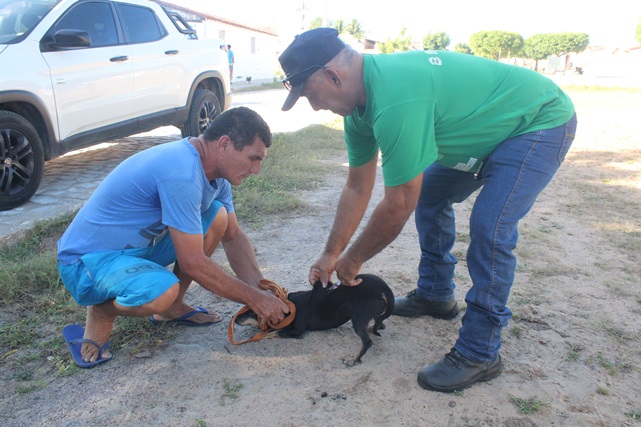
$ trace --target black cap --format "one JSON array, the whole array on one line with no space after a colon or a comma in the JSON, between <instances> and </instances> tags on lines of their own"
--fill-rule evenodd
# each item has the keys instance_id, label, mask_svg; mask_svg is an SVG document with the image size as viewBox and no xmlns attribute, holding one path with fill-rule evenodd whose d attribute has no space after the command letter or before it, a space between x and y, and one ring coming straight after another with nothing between
<instances>
[{"instance_id":1,"label":"black cap","mask_svg":"<svg viewBox=\"0 0 641 427\"><path fill-rule=\"evenodd\" d=\"M294 40L278 58L286 77L282 82L288 82L291 86L290 92L282 108L283 112L291 109L301 95L304 82L316 71L321 68L337 55L346 46L338 37L338 30L331 28L317 28L303 33L296 36Z\"/></svg>"}]
</instances>

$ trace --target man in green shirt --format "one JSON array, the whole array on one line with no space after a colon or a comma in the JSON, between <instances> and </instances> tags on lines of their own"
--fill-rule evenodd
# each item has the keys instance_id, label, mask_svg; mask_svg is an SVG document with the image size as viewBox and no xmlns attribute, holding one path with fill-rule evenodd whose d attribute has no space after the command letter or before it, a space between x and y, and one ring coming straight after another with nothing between
<instances>
[{"instance_id":1,"label":"man in green shirt","mask_svg":"<svg viewBox=\"0 0 641 427\"><path fill-rule=\"evenodd\" d=\"M454 267L457 260L451 253L456 234L453 206L480 189L470 217L470 243L466 260L473 285L466 296L467 307L455 345L443 359L422 369L417 376L421 387L449 393L496 377L501 373L500 336L512 313L506 305L513 282L516 263L513 253L518 237L518 224L556 172L574 139L576 120L573 104L567 95L549 79L530 70L468 55L445 51L416 51L385 55L362 55L342 43L335 29L321 28L299 34L278 59L287 76L283 83L291 91L282 109L289 110L301 96L306 97L314 110L327 109L344 117L344 131L350 167L347 182L341 194L334 224L322 255L310 268L309 281L327 283L334 271L343 285L356 286L360 267L394 240L414 211L421 252L417 289L396 300L394 314L409 317L428 316L451 320L460 312L454 295ZM347 247L363 217L374 186L379 151L381 155L386 194L360 235Z\"/></svg>"}]
</instances>

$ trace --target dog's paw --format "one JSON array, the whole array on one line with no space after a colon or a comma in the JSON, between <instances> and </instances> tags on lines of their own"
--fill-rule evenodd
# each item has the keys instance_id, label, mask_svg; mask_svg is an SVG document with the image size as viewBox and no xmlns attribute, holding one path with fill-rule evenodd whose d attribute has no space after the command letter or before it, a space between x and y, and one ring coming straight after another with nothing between
<instances>
[{"instance_id":1,"label":"dog's paw","mask_svg":"<svg viewBox=\"0 0 641 427\"><path fill-rule=\"evenodd\" d=\"M356 359L346 357L342 359L343 364L347 367L352 367L355 365L361 364L362 362L362 360L360 358Z\"/></svg>"}]
</instances>

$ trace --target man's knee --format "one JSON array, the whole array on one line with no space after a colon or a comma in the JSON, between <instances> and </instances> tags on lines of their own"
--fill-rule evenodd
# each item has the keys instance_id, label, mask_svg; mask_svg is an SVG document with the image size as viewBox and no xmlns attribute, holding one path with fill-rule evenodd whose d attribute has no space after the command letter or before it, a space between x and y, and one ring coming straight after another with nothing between
<instances>
[{"instance_id":1,"label":"man's knee","mask_svg":"<svg viewBox=\"0 0 641 427\"><path fill-rule=\"evenodd\" d=\"M156 299L144 305L153 313L160 313L166 311L175 301L178 297L179 293L179 283L175 283Z\"/></svg>"}]
</instances>

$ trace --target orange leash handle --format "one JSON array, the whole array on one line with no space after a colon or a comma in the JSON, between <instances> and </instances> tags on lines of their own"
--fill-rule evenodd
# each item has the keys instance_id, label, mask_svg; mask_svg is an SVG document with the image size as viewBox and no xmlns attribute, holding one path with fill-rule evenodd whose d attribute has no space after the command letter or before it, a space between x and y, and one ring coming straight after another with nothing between
<instances>
[{"instance_id":1,"label":"orange leash handle","mask_svg":"<svg viewBox=\"0 0 641 427\"><path fill-rule=\"evenodd\" d=\"M284 328L290 325L294 320L296 312L296 308L294 304L287 299L288 292L286 288L280 286L273 282L266 279L261 279L258 285L261 289L270 291L288 306L290 310L289 314L281 321L276 324L272 324L269 320L264 323L263 318L258 318L261 330L261 331L250 338L242 341L237 341L233 339L235 321L238 316L250 310L249 306L245 306L238 311L232 318L228 326L228 339L231 344L238 345L250 342L254 342L262 339L272 331Z\"/></svg>"}]
</instances>

